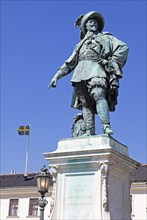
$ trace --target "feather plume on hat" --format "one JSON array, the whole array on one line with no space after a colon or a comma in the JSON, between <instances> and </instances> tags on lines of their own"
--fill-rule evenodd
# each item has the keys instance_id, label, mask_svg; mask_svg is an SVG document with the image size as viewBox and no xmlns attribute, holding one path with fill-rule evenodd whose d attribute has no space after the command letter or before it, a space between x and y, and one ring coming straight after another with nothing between
<instances>
[{"instance_id":1,"label":"feather plume on hat","mask_svg":"<svg viewBox=\"0 0 147 220\"><path fill-rule=\"evenodd\" d=\"M77 28L81 26L81 21L84 16L85 15L80 15L75 22L75 25Z\"/></svg>"}]
</instances>

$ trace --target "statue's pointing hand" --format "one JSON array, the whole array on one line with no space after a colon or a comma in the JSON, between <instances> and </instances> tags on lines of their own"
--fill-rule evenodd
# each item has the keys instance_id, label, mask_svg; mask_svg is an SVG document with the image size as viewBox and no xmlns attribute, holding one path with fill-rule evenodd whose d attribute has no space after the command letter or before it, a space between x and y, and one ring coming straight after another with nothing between
<instances>
[{"instance_id":1,"label":"statue's pointing hand","mask_svg":"<svg viewBox=\"0 0 147 220\"><path fill-rule=\"evenodd\" d=\"M48 89L51 87L55 88L57 84L57 81L61 78L66 75L66 73L63 68L61 69L62 68L58 69L57 73L55 74L50 83L48 87Z\"/></svg>"},{"instance_id":2,"label":"statue's pointing hand","mask_svg":"<svg viewBox=\"0 0 147 220\"><path fill-rule=\"evenodd\" d=\"M55 88L57 84L58 79L59 78L55 75L52 79L49 85L48 84L48 89L52 87L53 88Z\"/></svg>"}]
</instances>

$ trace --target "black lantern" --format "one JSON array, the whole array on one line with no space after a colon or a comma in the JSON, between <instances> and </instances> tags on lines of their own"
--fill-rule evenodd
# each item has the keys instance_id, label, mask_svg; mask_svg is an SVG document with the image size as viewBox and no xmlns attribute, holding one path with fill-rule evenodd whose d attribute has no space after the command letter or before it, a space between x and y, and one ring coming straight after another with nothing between
<instances>
[{"instance_id":1,"label":"black lantern","mask_svg":"<svg viewBox=\"0 0 147 220\"><path fill-rule=\"evenodd\" d=\"M43 197L45 197L45 193L48 192L49 186L50 181L48 173L47 174L48 169L44 166L41 170L41 174L40 172L36 177L37 181L38 192L40 192L41 196L41 197L38 202L38 204L40 207L40 220L44 220L44 209L47 203L48 203L46 199Z\"/></svg>"},{"instance_id":2,"label":"black lantern","mask_svg":"<svg viewBox=\"0 0 147 220\"><path fill-rule=\"evenodd\" d=\"M37 182L38 192L42 193L40 194L44 196L47 191L48 193L49 185L49 175L47 174L47 170L48 171L46 167L44 167L40 170L43 171L36 176Z\"/></svg>"}]
</instances>

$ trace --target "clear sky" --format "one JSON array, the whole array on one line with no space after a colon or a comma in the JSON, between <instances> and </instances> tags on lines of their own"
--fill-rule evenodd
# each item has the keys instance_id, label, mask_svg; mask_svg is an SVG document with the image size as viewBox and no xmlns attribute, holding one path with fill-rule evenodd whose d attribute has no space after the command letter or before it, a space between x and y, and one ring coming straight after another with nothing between
<instances>
[{"instance_id":1,"label":"clear sky","mask_svg":"<svg viewBox=\"0 0 147 220\"><path fill-rule=\"evenodd\" d=\"M141 0L121 1L101 0L93 1L89 0L77 1L47 1L42 0L38 1L24 0L15 1L1 0L1 174L9 174L13 169L18 173L23 173L25 168L25 162L27 143L27 136L19 136L16 129L21 125L31 124L30 147L28 169L29 172L38 172L44 163L48 166L48 162L44 158L43 153L56 150L58 141L62 139L71 137L71 128L73 121L73 117L80 111L70 108L72 92L70 81L72 73L59 81L56 89L47 89L48 84L57 70L64 62L72 52L75 46L79 41L79 29L74 27L74 23L78 16L86 13L90 11L97 11L103 14L105 18L105 26L104 31L109 31L118 38L127 43L130 49L127 63L123 70L124 75L120 82L120 86L118 104L115 112L110 114L111 120L111 124L115 132L113 136L115 139L127 146L131 157L141 163L147 163L146 124L146 101L147 95L146 86L146 38L147 27L146 20L146 0ZM96 117L97 131L97 135L102 133L98 117Z\"/></svg>"}]
</instances>

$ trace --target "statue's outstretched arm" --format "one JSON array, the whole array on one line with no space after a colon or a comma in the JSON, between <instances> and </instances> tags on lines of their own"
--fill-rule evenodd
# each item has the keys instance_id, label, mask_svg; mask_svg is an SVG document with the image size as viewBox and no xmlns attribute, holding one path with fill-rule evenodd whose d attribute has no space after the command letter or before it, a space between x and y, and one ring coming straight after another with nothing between
<instances>
[{"instance_id":1,"label":"statue's outstretched arm","mask_svg":"<svg viewBox=\"0 0 147 220\"><path fill-rule=\"evenodd\" d=\"M65 62L58 70L57 72L52 79L49 85L48 84L48 88L53 87L51 88L55 88L59 79L69 74L74 69L77 64L77 54L75 50L72 54Z\"/></svg>"}]
</instances>

